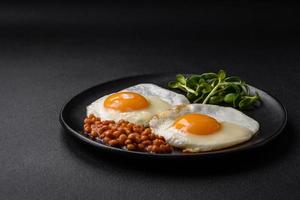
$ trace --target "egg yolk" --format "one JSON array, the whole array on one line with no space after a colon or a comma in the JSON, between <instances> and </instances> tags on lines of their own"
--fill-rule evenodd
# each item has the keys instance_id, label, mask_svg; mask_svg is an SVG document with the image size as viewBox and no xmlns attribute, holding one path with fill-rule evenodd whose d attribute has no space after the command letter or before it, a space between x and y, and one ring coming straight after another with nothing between
<instances>
[{"instance_id":1,"label":"egg yolk","mask_svg":"<svg viewBox=\"0 0 300 200\"><path fill-rule=\"evenodd\" d=\"M104 103L104 107L120 111L121 112L126 112L136 110L144 109L148 107L149 105L149 103L146 98L141 95L137 93L131 92L120 92L111 95L105 99Z\"/></svg>"},{"instance_id":2,"label":"egg yolk","mask_svg":"<svg viewBox=\"0 0 300 200\"><path fill-rule=\"evenodd\" d=\"M219 130L221 126L221 124L215 119L206 115L198 114L187 114L180 117L174 122L173 127L186 133L194 134L199 135L206 135L211 134Z\"/></svg>"}]
</instances>

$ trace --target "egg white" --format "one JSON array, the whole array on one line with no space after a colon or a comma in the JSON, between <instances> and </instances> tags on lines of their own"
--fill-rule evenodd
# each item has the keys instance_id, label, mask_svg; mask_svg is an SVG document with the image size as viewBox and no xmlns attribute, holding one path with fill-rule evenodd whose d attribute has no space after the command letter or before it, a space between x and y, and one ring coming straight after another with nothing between
<instances>
[{"instance_id":1,"label":"egg white","mask_svg":"<svg viewBox=\"0 0 300 200\"><path fill-rule=\"evenodd\" d=\"M217 150L229 147L249 140L259 129L259 123L236 109L214 105L194 104L190 104L188 105L178 106L160 113L156 115L150 120L149 125L153 132L164 137L170 145L183 149L186 152L197 152ZM195 113L207 115L216 119L221 125L221 129L214 133L206 135L198 135L185 133L177 129L172 126L175 120L179 117L189 113Z\"/></svg>"},{"instance_id":2,"label":"egg white","mask_svg":"<svg viewBox=\"0 0 300 200\"><path fill-rule=\"evenodd\" d=\"M146 98L149 103L148 107L144 109L127 112L120 112L116 110L110 109L104 107L104 102L107 97L111 95L111 94L102 97L90 104L87 108L87 115L93 114L97 117L99 117L104 120L111 120L118 121L122 119L136 124L148 126L150 119L156 114L171 108L173 106L184 104L188 104L189 103L188 99L184 96L158 86L153 84L149 84L141 84L130 87L125 89L119 92L134 92L139 94Z\"/></svg>"}]
</instances>

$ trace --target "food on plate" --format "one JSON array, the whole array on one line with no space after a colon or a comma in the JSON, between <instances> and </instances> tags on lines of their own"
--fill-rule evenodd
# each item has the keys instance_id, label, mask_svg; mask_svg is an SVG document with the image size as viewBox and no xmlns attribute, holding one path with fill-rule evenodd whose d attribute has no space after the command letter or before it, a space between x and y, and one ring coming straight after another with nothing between
<instances>
[{"instance_id":1,"label":"food on plate","mask_svg":"<svg viewBox=\"0 0 300 200\"><path fill-rule=\"evenodd\" d=\"M93 139L99 140L105 144L114 147L118 147L126 149L132 151L138 151L156 153L168 153L172 152L172 147L168 144L162 136L158 136L152 133L150 129L145 127L141 125L135 125L127 121L123 120L116 122L112 120L102 120L94 115L90 115L84 119L84 133Z\"/></svg>"},{"instance_id":2,"label":"food on plate","mask_svg":"<svg viewBox=\"0 0 300 200\"><path fill-rule=\"evenodd\" d=\"M177 88L185 92L187 97L190 101L194 103L211 104L222 104L229 105L235 108L243 109L247 109L253 107L260 99L258 93L254 95L250 94L249 86L237 76L230 76L229 78L224 70L221 70L217 73L205 73L198 75L195 74L190 76L185 77L184 75L178 74L175 81L170 81L168 85L171 88Z\"/></svg>"},{"instance_id":3,"label":"food on plate","mask_svg":"<svg viewBox=\"0 0 300 200\"><path fill-rule=\"evenodd\" d=\"M259 131L259 123L234 108L208 104L219 104L226 103L238 108L243 109L249 108L259 101L259 96L250 94L248 85L237 77L226 77L226 73L222 70L217 73L206 73L199 75L193 75L186 78L182 75L177 75L176 80L169 83L169 87L174 88L179 88L187 93L187 98L183 95L160 87L154 84L147 83L139 84L111 94L105 95L87 106L87 116L84 121L84 134L109 146L121 148L133 151L137 151L155 153L171 153L174 147L178 148L185 152L200 152L218 150L239 144L248 140ZM190 104L189 100L200 103Z\"/></svg>"},{"instance_id":4,"label":"food on plate","mask_svg":"<svg viewBox=\"0 0 300 200\"><path fill-rule=\"evenodd\" d=\"M258 122L239 111L233 108L214 105L198 104L191 104L187 105L181 105L160 113L154 116L149 123L151 130L158 135L163 136L170 145L181 149L185 152L197 152L218 150L242 143L248 140L259 130L259 126Z\"/></svg>"},{"instance_id":5,"label":"food on plate","mask_svg":"<svg viewBox=\"0 0 300 200\"><path fill-rule=\"evenodd\" d=\"M188 99L183 95L176 93L153 84L140 84L125 89L121 91L111 94L102 97L91 104L87 108L87 116L92 114L97 117L99 117L104 120L115 120L113 121L125 120L135 124L147 126L151 118L156 114L177 105L189 103Z\"/></svg>"}]
</instances>

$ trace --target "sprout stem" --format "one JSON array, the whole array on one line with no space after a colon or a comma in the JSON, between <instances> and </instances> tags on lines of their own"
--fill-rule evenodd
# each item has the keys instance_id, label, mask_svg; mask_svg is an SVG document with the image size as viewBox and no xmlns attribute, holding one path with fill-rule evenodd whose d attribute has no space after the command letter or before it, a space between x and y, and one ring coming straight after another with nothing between
<instances>
[{"instance_id":1,"label":"sprout stem","mask_svg":"<svg viewBox=\"0 0 300 200\"><path fill-rule=\"evenodd\" d=\"M220 79L218 83L213 89L204 100L202 104L206 104L209 99L213 94L214 96L214 93L218 88L220 84Z\"/></svg>"}]
</instances>

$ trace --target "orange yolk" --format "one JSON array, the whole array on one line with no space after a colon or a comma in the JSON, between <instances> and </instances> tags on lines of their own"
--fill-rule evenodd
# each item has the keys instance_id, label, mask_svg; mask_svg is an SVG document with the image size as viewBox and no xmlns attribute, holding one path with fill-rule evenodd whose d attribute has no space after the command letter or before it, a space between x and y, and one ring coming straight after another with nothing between
<instances>
[{"instance_id":1,"label":"orange yolk","mask_svg":"<svg viewBox=\"0 0 300 200\"><path fill-rule=\"evenodd\" d=\"M213 118L206 115L198 114L187 114L180 117L174 122L173 127L186 133L194 134L199 135L204 135L211 134L219 130L221 126L221 125L218 121Z\"/></svg>"},{"instance_id":2,"label":"orange yolk","mask_svg":"<svg viewBox=\"0 0 300 200\"><path fill-rule=\"evenodd\" d=\"M130 111L143 109L148 107L149 105L149 103L146 98L141 95L137 93L131 92L120 92L111 95L105 99L104 103L104 107L120 111L121 112L126 112Z\"/></svg>"}]
</instances>

